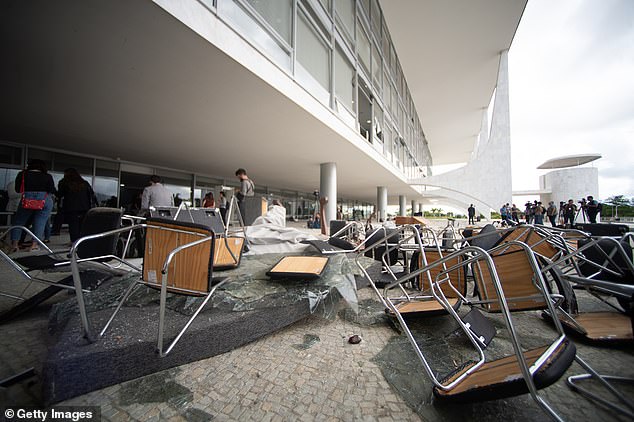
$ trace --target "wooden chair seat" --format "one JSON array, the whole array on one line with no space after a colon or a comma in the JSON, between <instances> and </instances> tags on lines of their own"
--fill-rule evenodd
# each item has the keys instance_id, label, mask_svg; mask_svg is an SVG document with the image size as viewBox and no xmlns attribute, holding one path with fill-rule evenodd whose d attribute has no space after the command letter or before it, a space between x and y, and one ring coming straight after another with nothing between
<instances>
[{"instance_id":1,"label":"wooden chair seat","mask_svg":"<svg viewBox=\"0 0 634 422\"><path fill-rule=\"evenodd\" d=\"M418 313L430 313L445 312L445 308L436 300L432 298L424 300L416 300L401 302L396 305L396 307L401 314L412 315ZM456 298L448 298L449 303L455 310L460 304L460 299ZM388 310L388 314L392 314L391 310Z\"/></svg>"},{"instance_id":2,"label":"wooden chair seat","mask_svg":"<svg viewBox=\"0 0 634 422\"><path fill-rule=\"evenodd\" d=\"M213 270L220 270L236 268L239 266L244 245L245 238L241 237L230 237L225 238L221 237L215 239L213 265Z\"/></svg>"},{"instance_id":3,"label":"wooden chair seat","mask_svg":"<svg viewBox=\"0 0 634 422\"><path fill-rule=\"evenodd\" d=\"M576 322L583 327L586 333L581 332L566 318L560 315L560 320L565 328L583 336L592 341L634 341L634 337L631 318L624 314L613 312L588 312L579 314L574 316Z\"/></svg>"},{"instance_id":4,"label":"wooden chair seat","mask_svg":"<svg viewBox=\"0 0 634 422\"><path fill-rule=\"evenodd\" d=\"M318 278L324 270L328 262L328 257L306 256L286 256L276 263L271 270L266 273L269 277L276 278L296 278L311 279Z\"/></svg>"},{"instance_id":5,"label":"wooden chair seat","mask_svg":"<svg viewBox=\"0 0 634 422\"><path fill-rule=\"evenodd\" d=\"M481 401L504 398L527 393L528 389L523 377L516 355L506 357L485 363L451 390L443 390L437 387L434 388L434 395L441 400L449 400L462 402ZM546 387L557 381L571 364L575 357L576 349L573 343L566 339L560 344L550 356L533 375L535 385L538 389ZM524 354L529 367L538 360L547 349L547 346L527 350ZM442 383L446 384L456 379L473 365L468 365L447 377Z\"/></svg>"}]
</instances>

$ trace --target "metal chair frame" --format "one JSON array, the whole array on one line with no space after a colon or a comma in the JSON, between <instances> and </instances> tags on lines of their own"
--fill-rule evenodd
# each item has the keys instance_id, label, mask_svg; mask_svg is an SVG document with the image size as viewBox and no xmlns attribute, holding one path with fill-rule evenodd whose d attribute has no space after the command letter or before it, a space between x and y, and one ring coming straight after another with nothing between
<instances>
[{"instance_id":1,"label":"metal chair frame","mask_svg":"<svg viewBox=\"0 0 634 422\"><path fill-rule=\"evenodd\" d=\"M23 226L11 226L0 235L0 240L14 229L21 230L25 232L45 251L47 255L59 258L59 262L54 264L52 268L61 268L69 265L69 272L72 272L72 259L68 257L72 255L73 250L77 251L76 246L86 240L103 237L118 233L120 229L102 233L95 235L85 236L77 240L70 250L58 251L51 250L47 245L34 235L32 231ZM73 286L60 284L57 282L38 277L31 276L29 269L26 270L8 256L4 251L0 250L0 256L17 272L30 282L37 282L49 286L53 286L73 291L89 292L81 287L81 280L78 284L74 279ZM119 269L123 264L136 271L140 271L140 269L121 258L115 255L104 255L87 258L80 258L76 257L76 264L95 261L109 269ZM0 292L0 296L8 297L20 301L26 300L21 296L16 296L4 292ZM103 260L117 261L117 265L112 265ZM22 293L26 291L29 287L28 283ZM128 246L127 242L124 252L124 256ZM41 269L35 269L31 271L41 271ZM79 268L77 268L77 274L79 274ZM64 256L60 254L66 254L69 256ZM75 278L75 274L73 274L73 279Z\"/></svg>"},{"instance_id":2,"label":"metal chair frame","mask_svg":"<svg viewBox=\"0 0 634 422\"><path fill-rule=\"evenodd\" d=\"M161 270L159 317L157 348L160 357L163 357L170 353L190 326L194 320L204 308L217 289L227 281L227 278L216 284L204 295L204 299L176 336L165 349L164 340L165 315L167 294L168 270L170 264L176 255L188 249L202 244L207 242L211 242L210 259L213 259L213 242L216 236L213 232L210 236L206 236L200 233L190 231L183 229L178 229L153 225L151 222L141 225L146 228L151 227L155 229L198 236L200 239L178 246L167 254ZM155 283L150 283L142 279L133 281L123 294L116 308L104 326L99 333L99 337L103 336L119 312L125 302L138 286L144 285L151 287L157 287ZM85 311L85 307L82 306L79 308L84 310L81 316L85 332L88 338L93 338L88 317ZM171 291L184 294L199 294L202 292L175 287L170 287ZM213 264L209 269L213 272ZM83 304L83 295L81 299Z\"/></svg>"},{"instance_id":3,"label":"metal chair frame","mask_svg":"<svg viewBox=\"0 0 634 422\"><path fill-rule=\"evenodd\" d=\"M566 338L560 323L555 322L557 337L535 363L529 366L526 360L512 320L511 314L501 281L496 270L493 259L489 253L478 247L467 246L417 270L395 281L384 288L384 296L388 305L395 314L402 328L413 347L427 374L435 386L444 391L453 389L484 364L486 360L482 346L468 326L461 319L457 313L449 303L439 284L442 277L457 268L483 261L493 283L506 327L509 332L517 361L531 396L544 411L555 420L562 420L552 408L539 394L532 377ZM449 383L444 384L439 380L416 342L414 337L405 320L389 297L389 290L396 288L411 278L427 271L432 268L445 264L456 257L464 257L463 261L440 272L432 284L431 292L434 297L457 322L479 355L479 359L475 364ZM554 301L549 297L547 289L534 255L528 246L520 242L513 241L508 245L504 245L498 248L507 248L513 245L524 250L534 271L535 276L532 281L544 295L546 306L554 312Z\"/></svg>"}]
</instances>

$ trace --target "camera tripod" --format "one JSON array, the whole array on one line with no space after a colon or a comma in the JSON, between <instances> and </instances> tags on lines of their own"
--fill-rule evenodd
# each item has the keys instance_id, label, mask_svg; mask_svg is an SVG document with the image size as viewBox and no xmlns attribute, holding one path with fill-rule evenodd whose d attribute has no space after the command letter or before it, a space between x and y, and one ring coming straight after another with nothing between
<instances>
[{"instance_id":1,"label":"camera tripod","mask_svg":"<svg viewBox=\"0 0 634 422\"><path fill-rule=\"evenodd\" d=\"M574 218L573 223L576 222L579 215L581 213L583 217L583 221L584 225L587 221L586 216L586 207L585 205L581 205L578 210Z\"/></svg>"}]
</instances>

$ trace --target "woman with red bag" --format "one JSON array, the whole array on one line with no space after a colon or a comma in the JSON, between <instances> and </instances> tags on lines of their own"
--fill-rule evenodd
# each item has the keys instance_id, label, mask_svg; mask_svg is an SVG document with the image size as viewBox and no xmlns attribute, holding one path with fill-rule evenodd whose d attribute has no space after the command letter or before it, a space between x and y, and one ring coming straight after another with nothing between
<instances>
[{"instance_id":1,"label":"woman with red bag","mask_svg":"<svg viewBox=\"0 0 634 422\"><path fill-rule=\"evenodd\" d=\"M45 164L42 160L36 159L31 159L26 169L18 173L15 180L15 188L22 196L19 206L14 219L14 225L19 226L24 226L32 216L33 222L32 230L34 235L39 239L43 239L45 226L49 219L53 206L53 195L55 192L55 187L53 179L51 175L47 173ZM18 251L18 241L21 234L21 230L13 230L11 234L12 246L12 252ZM40 247L34 241L30 250L36 250Z\"/></svg>"}]
</instances>

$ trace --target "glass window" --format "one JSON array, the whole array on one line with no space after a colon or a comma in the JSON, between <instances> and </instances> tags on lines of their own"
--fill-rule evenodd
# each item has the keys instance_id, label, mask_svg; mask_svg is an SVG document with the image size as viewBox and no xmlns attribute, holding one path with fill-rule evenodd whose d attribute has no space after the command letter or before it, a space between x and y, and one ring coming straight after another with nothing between
<instances>
[{"instance_id":1,"label":"glass window","mask_svg":"<svg viewBox=\"0 0 634 422\"><path fill-rule=\"evenodd\" d=\"M20 169L14 168L0 168L0 212L5 212L9 201L9 190L11 189L12 193L15 189L15 179ZM4 216L0 216L0 224L4 225L10 223L6 216L2 215Z\"/></svg>"},{"instance_id":2,"label":"glass window","mask_svg":"<svg viewBox=\"0 0 634 422\"><path fill-rule=\"evenodd\" d=\"M339 47L337 47L335 54L335 93L338 99L350 110L354 110L355 73L354 71L354 67L347 59Z\"/></svg>"},{"instance_id":3,"label":"glass window","mask_svg":"<svg viewBox=\"0 0 634 422\"><path fill-rule=\"evenodd\" d=\"M375 147L380 153L384 154L383 147L383 141L384 137L383 128L383 112L379 105L375 102L373 106L374 117L373 120L373 140Z\"/></svg>"},{"instance_id":4,"label":"glass window","mask_svg":"<svg viewBox=\"0 0 634 422\"><path fill-rule=\"evenodd\" d=\"M378 49L373 43L372 48L372 69L373 83L378 93L382 90L382 63L380 54Z\"/></svg>"},{"instance_id":5,"label":"glass window","mask_svg":"<svg viewBox=\"0 0 634 422\"><path fill-rule=\"evenodd\" d=\"M47 169L50 170L53 164L53 159L54 153L51 151L44 150L33 148L28 148L27 153L27 162L32 159L38 159L43 160L45 164Z\"/></svg>"},{"instance_id":6,"label":"glass window","mask_svg":"<svg viewBox=\"0 0 634 422\"><path fill-rule=\"evenodd\" d=\"M358 120L360 133L369 143L371 140L370 133L371 135L372 115L372 104L369 95L369 88L363 79L360 79L358 91Z\"/></svg>"},{"instance_id":7,"label":"glass window","mask_svg":"<svg viewBox=\"0 0 634 422\"><path fill-rule=\"evenodd\" d=\"M391 102L392 104L391 113L393 117L393 119L397 119L398 99L398 93L395 86L390 83L391 87L392 98Z\"/></svg>"},{"instance_id":8,"label":"glass window","mask_svg":"<svg viewBox=\"0 0 634 422\"><path fill-rule=\"evenodd\" d=\"M371 7L371 17L370 15L371 21L372 31L374 34L377 41L380 41L381 37L381 12L378 4L378 0L372 0Z\"/></svg>"},{"instance_id":9,"label":"glass window","mask_svg":"<svg viewBox=\"0 0 634 422\"><path fill-rule=\"evenodd\" d=\"M395 81L397 78L397 59L396 52L394 46L395 45L391 45L390 50L390 67L392 75Z\"/></svg>"},{"instance_id":10,"label":"glass window","mask_svg":"<svg viewBox=\"0 0 634 422\"><path fill-rule=\"evenodd\" d=\"M119 163L99 160L97 160L93 188L99 204L100 206L113 207L118 207L119 175Z\"/></svg>"},{"instance_id":11,"label":"glass window","mask_svg":"<svg viewBox=\"0 0 634 422\"><path fill-rule=\"evenodd\" d=\"M187 173L183 173L169 170L157 169L156 172L162 179L164 186L172 192L174 199L174 205L178 206L181 202L185 202L188 206L192 206L192 175Z\"/></svg>"},{"instance_id":12,"label":"glass window","mask_svg":"<svg viewBox=\"0 0 634 422\"><path fill-rule=\"evenodd\" d=\"M387 160L390 161L392 160L392 136L393 138L392 130L389 124L386 123L384 129L385 134L384 137L384 154Z\"/></svg>"},{"instance_id":13,"label":"glass window","mask_svg":"<svg viewBox=\"0 0 634 422\"><path fill-rule=\"evenodd\" d=\"M273 1L265 0L246 0L261 16L267 22L273 27L276 31L287 43L291 44L291 32L292 14L293 10L292 5L292 0L277 0Z\"/></svg>"},{"instance_id":14,"label":"glass window","mask_svg":"<svg viewBox=\"0 0 634 422\"><path fill-rule=\"evenodd\" d=\"M360 62L364 68L369 75L370 64L371 60L371 47L369 39L364 31L361 26L360 22L358 22L357 29L357 52Z\"/></svg>"},{"instance_id":15,"label":"glass window","mask_svg":"<svg viewBox=\"0 0 634 422\"><path fill-rule=\"evenodd\" d=\"M315 32L303 12L300 11L297 28L297 49L296 56L298 61L313 77L325 90L330 91L330 50L322 40Z\"/></svg>"},{"instance_id":16,"label":"glass window","mask_svg":"<svg viewBox=\"0 0 634 422\"><path fill-rule=\"evenodd\" d=\"M387 25L386 27L385 22L383 22L382 31L382 51L386 62L386 66L389 66L390 58L390 41L389 34L387 30Z\"/></svg>"},{"instance_id":17,"label":"glass window","mask_svg":"<svg viewBox=\"0 0 634 422\"><path fill-rule=\"evenodd\" d=\"M391 84L388 77L387 73L384 73L384 92L383 97L386 110L386 112L391 112L392 106L392 101Z\"/></svg>"},{"instance_id":18,"label":"glass window","mask_svg":"<svg viewBox=\"0 0 634 422\"><path fill-rule=\"evenodd\" d=\"M22 150L20 147L16 147L7 145L0 145L0 163L4 165L9 165L22 166Z\"/></svg>"},{"instance_id":19,"label":"glass window","mask_svg":"<svg viewBox=\"0 0 634 422\"><path fill-rule=\"evenodd\" d=\"M336 12L345 28L350 35L354 36L354 28L355 6L354 0L335 0L335 8Z\"/></svg>"},{"instance_id":20,"label":"glass window","mask_svg":"<svg viewBox=\"0 0 634 422\"><path fill-rule=\"evenodd\" d=\"M62 173L68 168L74 168L83 176L92 178L93 170L93 159L89 158L65 154L59 153L54 153L52 164L51 171Z\"/></svg>"}]
</instances>

